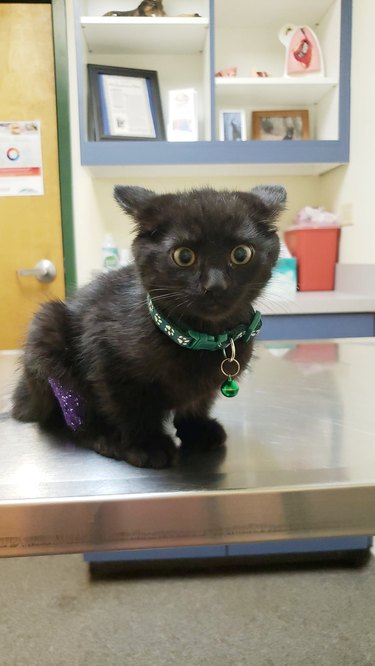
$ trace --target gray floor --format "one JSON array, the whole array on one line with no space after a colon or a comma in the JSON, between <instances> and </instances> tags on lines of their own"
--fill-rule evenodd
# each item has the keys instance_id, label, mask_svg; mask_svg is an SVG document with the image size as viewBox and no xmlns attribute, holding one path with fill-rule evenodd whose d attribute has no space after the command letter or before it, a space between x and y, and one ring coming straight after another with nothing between
<instances>
[{"instance_id":1,"label":"gray floor","mask_svg":"<svg viewBox=\"0 0 375 666\"><path fill-rule=\"evenodd\" d=\"M375 664L375 623L374 616L375 594L375 559L362 569L345 569L341 568L237 571L149 576L145 575L112 580L90 580L87 567L79 555L0 560L0 666L173 666L244 666L366 666Z\"/></svg>"}]
</instances>

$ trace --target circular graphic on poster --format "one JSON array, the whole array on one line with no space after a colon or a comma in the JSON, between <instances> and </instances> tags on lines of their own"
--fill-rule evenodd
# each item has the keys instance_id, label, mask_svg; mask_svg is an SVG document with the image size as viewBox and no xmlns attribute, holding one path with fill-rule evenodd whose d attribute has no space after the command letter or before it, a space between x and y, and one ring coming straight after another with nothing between
<instances>
[{"instance_id":1,"label":"circular graphic on poster","mask_svg":"<svg viewBox=\"0 0 375 666\"><path fill-rule=\"evenodd\" d=\"M17 161L19 158L20 157L20 153L18 149L14 147L10 147L7 151L7 158L11 161Z\"/></svg>"}]
</instances>

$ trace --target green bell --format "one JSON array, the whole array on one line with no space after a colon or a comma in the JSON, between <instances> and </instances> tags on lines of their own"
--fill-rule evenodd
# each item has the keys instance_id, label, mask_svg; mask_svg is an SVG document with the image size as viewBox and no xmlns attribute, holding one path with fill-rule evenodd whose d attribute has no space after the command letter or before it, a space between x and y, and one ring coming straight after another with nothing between
<instances>
[{"instance_id":1,"label":"green bell","mask_svg":"<svg viewBox=\"0 0 375 666\"><path fill-rule=\"evenodd\" d=\"M238 394L239 390L239 386L235 380L231 377L228 377L225 382L221 385L221 391L224 396L230 398L230 397L234 397Z\"/></svg>"}]
</instances>

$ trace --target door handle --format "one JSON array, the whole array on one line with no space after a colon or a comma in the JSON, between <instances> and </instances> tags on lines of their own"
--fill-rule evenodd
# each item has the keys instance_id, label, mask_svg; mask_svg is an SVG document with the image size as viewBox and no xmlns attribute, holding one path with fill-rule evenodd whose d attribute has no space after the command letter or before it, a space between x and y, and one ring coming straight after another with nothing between
<instances>
[{"instance_id":1,"label":"door handle","mask_svg":"<svg viewBox=\"0 0 375 666\"><path fill-rule=\"evenodd\" d=\"M46 259L41 259L33 268L29 269L17 269L17 275L24 277L32 276L41 282L45 282L46 283L51 282L55 279L56 275L56 267L51 261Z\"/></svg>"}]
</instances>

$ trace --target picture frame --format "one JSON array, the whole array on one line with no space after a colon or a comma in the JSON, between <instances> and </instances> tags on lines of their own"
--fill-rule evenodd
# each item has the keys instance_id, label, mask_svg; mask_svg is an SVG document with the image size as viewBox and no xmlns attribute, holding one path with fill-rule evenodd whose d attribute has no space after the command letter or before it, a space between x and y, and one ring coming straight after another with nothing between
<instances>
[{"instance_id":1,"label":"picture frame","mask_svg":"<svg viewBox=\"0 0 375 666\"><path fill-rule=\"evenodd\" d=\"M110 140L154 140L154 141L166 139L157 72L153 70L148 70L89 64L88 69L89 99L89 130L90 138L97 141Z\"/></svg>"},{"instance_id":2,"label":"picture frame","mask_svg":"<svg viewBox=\"0 0 375 666\"><path fill-rule=\"evenodd\" d=\"M219 113L219 137L221 141L245 141L247 137L246 128L246 115L244 110L240 109L222 109Z\"/></svg>"},{"instance_id":3,"label":"picture frame","mask_svg":"<svg viewBox=\"0 0 375 666\"><path fill-rule=\"evenodd\" d=\"M274 110L256 111L252 113L252 139L264 141L267 140L306 140L310 138L309 131L309 117L308 110L295 109L291 110Z\"/></svg>"},{"instance_id":4,"label":"picture frame","mask_svg":"<svg viewBox=\"0 0 375 666\"><path fill-rule=\"evenodd\" d=\"M189 141L198 141L198 123L197 100L197 91L192 88L187 89L179 89L169 90L168 97L168 113L167 136L167 141L178 141L182 142Z\"/></svg>"}]
</instances>

